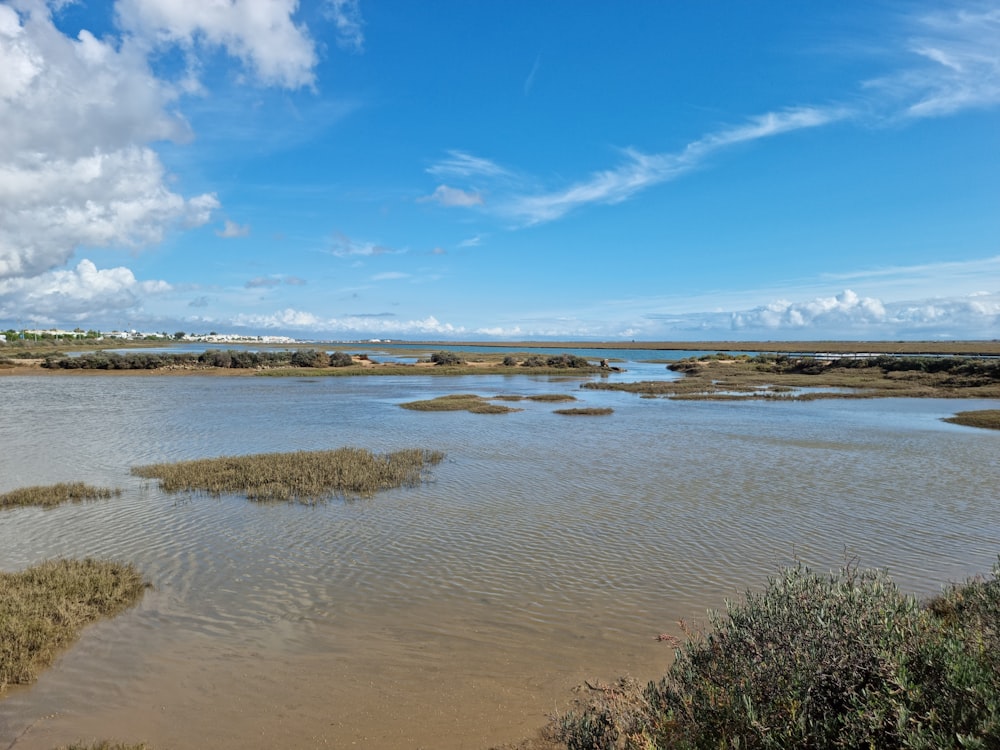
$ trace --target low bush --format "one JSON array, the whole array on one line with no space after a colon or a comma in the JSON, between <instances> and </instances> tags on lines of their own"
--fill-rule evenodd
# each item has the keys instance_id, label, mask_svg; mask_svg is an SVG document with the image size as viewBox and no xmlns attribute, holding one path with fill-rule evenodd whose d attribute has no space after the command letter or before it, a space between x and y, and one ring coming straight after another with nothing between
<instances>
[{"instance_id":1,"label":"low bush","mask_svg":"<svg viewBox=\"0 0 1000 750\"><path fill-rule=\"evenodd\" d=\"M340 351L334 351L329 358L329 367L346 367L354 364L353 359L350 354Z\"/></svg>"},{"instance_id":2,"label":"low bush","mask_svg":"<svg viewBox=\"0 0 1000 750\"><path fill-rule=\"evenodd\" d=\"M463 359L456 353L451 351L439 351L434 353L430 357L430 361L436 365L461 365L465 363Z\"/></svg>"},{"instance_id":3,"label":"low bush","mask_svg":"<svg viewBox=\"0 0 1000 750\"><path fill-rule=\"evenodd\" d=\"M569 749L734 748L755 749L818 748L998 748L1000 739L1000 563L990 579L977 579L953 587L924 605L901 593L885 573L846 567L836 574L819 575L800 565L770 580L763 593L748 593L742 603L729 603L725 614L711 614L709 632L689 632L665 678L641 688L629 680L595 690L555 722L553 729Z\"/></svg>"}]
</instances>

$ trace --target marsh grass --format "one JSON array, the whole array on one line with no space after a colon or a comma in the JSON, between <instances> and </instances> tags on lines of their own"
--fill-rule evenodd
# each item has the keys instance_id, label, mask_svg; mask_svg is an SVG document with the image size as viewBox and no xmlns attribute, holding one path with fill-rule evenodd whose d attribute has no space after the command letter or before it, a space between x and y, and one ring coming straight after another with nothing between
<instances>
[{"instance_id":1,"label":"marsh grass","mask_svg":"<svg viewBox=\"0 0 1000 750\"><path fill-rule=\"evenodd\" d=\"M113 489L94 487L81 482L73 482L42 486L33 486L17 489L0 495L0 508L23 507L27 506L52 507L69 502L80 502L121 496L121 489Z\"/></svg>"},{"instance_id":2,"label":"marsh grass","mask_svg":"<svg viewBox=\"0 0 1000 750\"><path fill-rule=\"evenodd\" d=\"M27 684L34 680L41 669L52 663L59 651L74 641L84 626L101 618L112 616L135 604L148 586L131 564L85 559L81 560L52 560L17 573L0 573L0 691L10 684Z\"/></svg>"},{"instance_id":3,"label":"marsh grass","mask_svg":"<svg viewBox=\"0 0 1000 750\"><path fill-rule=\"evenodd\" d=\"M368 497L379 491L405 486L415 486L423 480L425 468L440 462L445 456L441 452L416 449L406 449L390 453L376 454L365 449L347 447L328 451L276 453L224 457L133 467L132 473L141 477L158 479L165 492L204 492L213 496L228 494L242 495L253 501L288 501L311 503L337 496L346 497Z\"/></svg>"},{"instance_id":4,"label":"marsh grass","mask_svg":"<svg viewBox=\"0 0 1000 750\"><path fill-rule=\"evenodd\" d=\"M583 407L579 408L557 409L553 413L562 415L575 416L599 416L608 415L613 413L613 409L607 407L603 408L595 407Z\"/></svg>"},{"instance_id":5,"label":"marsh grass","mask_svg":"<svg viewBox=\"0 0 1000 750\"><path fill-rule=\"evenodd\" d=\"M945 418L944 421L961 425L981 428L994 429L1000 429L1000 410L978 410L976 411L965 411L956 413L953 417Z\"/></svg>"},{"instance_id":6,"label":"marsh grass","mask_svg":"<svg viewBox=\"0 0 1000 750\"><path fill-rule=\"evenodd\" d=\"M473 394L452 394L431 399L404 403L400 404L401 407L411 410L430 412L453 411L466 411L478 414L498 414L519 411L519 409L491 403L483 397Z\"/></svg>"},{"instance_id":7,"label":"marsh grass","mask_svg":"<svg viewBox=\"0 0 1000 750\"><path fill-rule=\"evenodd\" d=\"M66 746L60 746L55 750L149 750L149 746L144 743L134 744L112 742L106 740L90 743L76 743Z\"/></svg>"},{"instance_id":8,"label":"marsh grass","mask_svg":"<svg viewBox=\"0 0 1000 750\"><path fill-rule=\"evenodd\" d=\"M953 586L923 605L901 592L884 572L845 567L835 574L819 575L800 565L770 579L763 592L748 592L742 601L728 603L725 614L711 613L707 632L681 626L688 640L676 640L675 659L665 677L644 687L627 678L608 686L591 686L570 711L555 719L552 727L566 747L635 750L651 748L779 750L786 748L1000 748L1000 563L990 579L978 578Z\"/></svg>"},{"instance_id":9,"label":"marsh grass","mask_svg":"<svg viewBox=\"0 0 1000 750\"><path fill-rule=\"evenodd\" d=\"M578 400L574 396L567 394L541 394L527 395L507 394L495 395L491 400L512 401L521 401L526 400L547 403L571 402Z\"/></svg>"}]
</instances>

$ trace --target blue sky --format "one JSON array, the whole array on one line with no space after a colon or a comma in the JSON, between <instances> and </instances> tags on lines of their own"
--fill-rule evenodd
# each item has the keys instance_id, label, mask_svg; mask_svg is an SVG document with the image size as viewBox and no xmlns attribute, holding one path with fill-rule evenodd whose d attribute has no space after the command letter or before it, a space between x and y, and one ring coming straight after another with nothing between
<instances>
[{"instance_id":1,"label":"blue sky","mask_svg":"<svg viewBox=\"0 0 1000 750\"><path fill-rule=\"evenodd\" d=\"M0 16L0 325L283 334L300 338L672 340L997 338L1000 333L1000 2L679 2L317 0L118 0L114 2L1 0Z\"/></svg>"}]
</instances>

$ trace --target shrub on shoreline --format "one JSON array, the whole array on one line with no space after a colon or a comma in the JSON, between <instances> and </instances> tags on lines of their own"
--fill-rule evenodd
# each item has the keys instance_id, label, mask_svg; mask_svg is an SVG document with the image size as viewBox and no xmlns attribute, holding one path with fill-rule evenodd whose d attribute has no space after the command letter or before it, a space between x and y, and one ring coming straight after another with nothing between
<instances>
[{"instance_id":1,"label":"shrub on shoreline","mask_svg":"<svg viewBox=\"0 0 1000 750\"><path fill-rule=\"evenodd\" d=\"M975 579L952 587L923 606L901 593L885 573L848 568L823 577L799 565L770 580L762 594L748 593L743 603L730 603L725 614L710 615L711 632L689 633L666 677L643 688L628 679L600 688L553 723L552 731L571 749L738 748L996 748L1000 741L1000 563L990 579Z\"/></svg>"}]
</instances>

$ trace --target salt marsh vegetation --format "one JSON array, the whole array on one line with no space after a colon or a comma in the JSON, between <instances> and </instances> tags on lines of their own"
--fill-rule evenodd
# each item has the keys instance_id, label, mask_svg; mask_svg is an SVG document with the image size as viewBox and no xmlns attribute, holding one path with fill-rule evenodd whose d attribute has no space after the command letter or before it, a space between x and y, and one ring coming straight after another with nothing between
<instances>
[{"instance_id":1,"label":"salt marsh vegetation","mask_svg":"<svg viewBox=\"0 0 1000 750\"><path fill-rule=\"evenodd\" d=\"M519 411L519 409L498 404L494 404L485 398L474 394L452 394L431 399L402 403L401 407L406 409L425 412L434 411L438 412L445 411L466 411L478 414L498 414Z\"/></svg>"},{"instance_id":2,"label":"salt marsh vegetation","mask_svg":"<svg viewBox=\"0 0 1000 750\"><path fill-rule=\"evenodd\" d=\"M81 482L72 482L49 485L26 487L0 494L0 508L24 507L28 506L47 507L52 507L69 502L81 502L91 500L105 499L121 495L121 490L117 489L94 487Z\"/></svg>"},{"instance_id":3,"label":"salt marsh vegetation","mask_svg":"<svg viewBox=\"0 0 1000 750\"><path fill-rule=\"evenodd\" d=\"M202 492L215 496L226 494L242 495L253 501L287 501L311 503L337 496L348 497L368 497L379 491L405 486L415 486L423 480L425 468L439 463L445 457L442 452L417 449L406 449L384 454L377 454L362 448L347 447L333 450L289 452L232 456L132 467L132 473L140 477L157 479L165 492Z\"/></svg>"},{"instance_id":4,"label":"salt marsh vegetation","mask_svg":"<svg viewBox=\"0 0 1000 750\"><path fill-rule=\"evenodd\" d=\"M0 692L8 685L32 683L40 670L52 663L58 653L76 639L80 631L91 622L117 614L137 602L147 587L140 573L131 564L86 559L82 560L51 560L17 573L0 573Z\"/></svg>"},{"instance_id":5,"label":"salt marsh vegetation","mask_svg":"<svg viewBox=\"0 0 1000 750\"><path fill-rule=\"evenodd\" d=\"M959 412L952 417L947 418L943 421L962 425L990 429L1000 429L1000 410L978 410Z\"/></svg>"}]
</instances>

